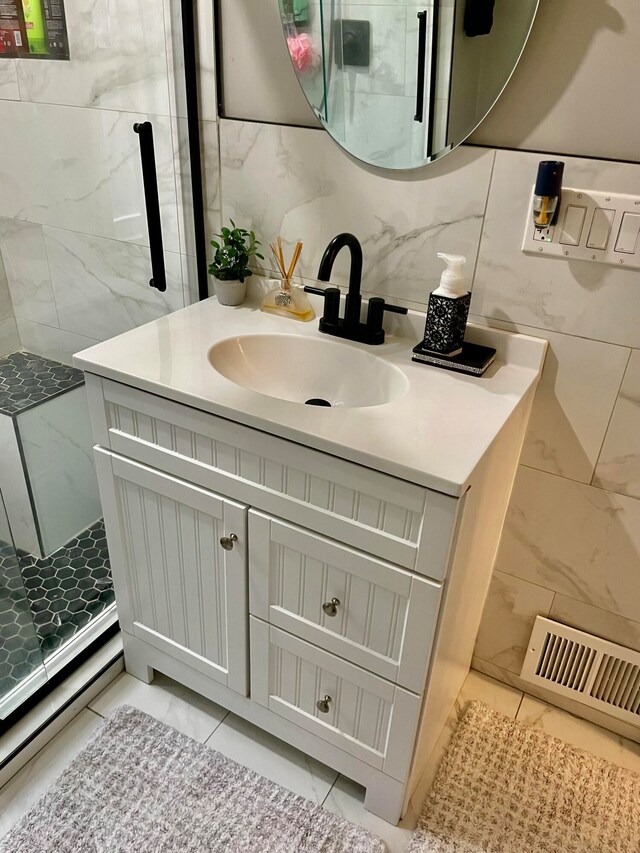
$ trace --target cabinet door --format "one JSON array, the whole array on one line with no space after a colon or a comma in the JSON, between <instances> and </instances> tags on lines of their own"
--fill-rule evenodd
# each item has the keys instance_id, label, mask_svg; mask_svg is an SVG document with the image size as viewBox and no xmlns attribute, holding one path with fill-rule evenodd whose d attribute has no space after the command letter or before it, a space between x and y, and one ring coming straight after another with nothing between
<instances>
[{"instance_id":1,"label":"cabinet door","mask_svg":"<svg viewBox=\"0 0 640 853\"><path fill-rule=\"evenodd\" d=\"M347 546L254 510L249 511L249 556L250 610L253 615L418 693L424 688L441 593L441 584L428 580Z\"/></svg>"},{"instance_id":2,"label":"cabinet door","mask_svg":"<svg viewBox=\"0 0 640 853\"><path fill-rule=\"evenodd\" d=\"M95 452L121 628L160 650L244 695L248 693L247 670L246 507L137 463L123 459L98 448ZM233 534L238 540L226 539L227 551L220 540Z\"/></svg>"}]
</instances>

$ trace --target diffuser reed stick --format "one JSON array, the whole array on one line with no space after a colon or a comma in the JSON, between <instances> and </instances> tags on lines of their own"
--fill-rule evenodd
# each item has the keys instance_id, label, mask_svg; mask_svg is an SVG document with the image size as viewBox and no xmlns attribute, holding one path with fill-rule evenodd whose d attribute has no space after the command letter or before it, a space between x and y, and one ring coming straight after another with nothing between
<instances>
[{"instance_id":1,"label":"diffuser reed stick","mask_svg":"<svg viewBox=\"0 0 640 853\"><path fill-rule=\"evenodd\" d=\"M275 259L282 278L282 290L288 290L291 286L291 279L294 273L300 257L303 246L302 242L298 241L295 248L288 269L285 263L281 237L277 237L277 244L270 243L270 248Z\"/></svg>"},{"instance_id":2,"label":"diffuser reed stick","mask_svg":"<svg viewBox=\"0 0 640 853\"><path fill-rule=\"evenodd\" d=\"M295 271L303 246L302 242L298 241L296 245L292 259L289 267L287 273L286 278L290 281Z\"/></svg>"},{"instance_id":3,"label":"diffuser reed stick","mask_svg":"<svg viewBox=\"0 0 640 853\"><path fill-rule=\"evenodd\" d=\"M274 244L272 243L270 247L275 259L279 270L283 278L286 279L286 271L284 265L284 260L280 253Z\"/></svg>"}]
</instances>

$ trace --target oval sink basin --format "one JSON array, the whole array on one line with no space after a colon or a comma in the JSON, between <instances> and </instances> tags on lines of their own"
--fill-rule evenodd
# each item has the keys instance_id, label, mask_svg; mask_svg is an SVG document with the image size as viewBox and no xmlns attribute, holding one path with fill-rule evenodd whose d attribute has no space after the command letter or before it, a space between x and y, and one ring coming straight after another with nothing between
<instances>
[{"instance_id":1,"label":"oval sink basin","mask_svg":"<svg viewBox=\"0 0 640 853\"><path fill-rule=\"evenodd\" d=\"M316 406L366 407L385 404L407 392L408 382L403 372L377 356L335 341L299 335L269 334L239 336L222 340L210 349L208 357L213 368L228 379L245 388L278 399Z\"/></svg>"}]
</instances>

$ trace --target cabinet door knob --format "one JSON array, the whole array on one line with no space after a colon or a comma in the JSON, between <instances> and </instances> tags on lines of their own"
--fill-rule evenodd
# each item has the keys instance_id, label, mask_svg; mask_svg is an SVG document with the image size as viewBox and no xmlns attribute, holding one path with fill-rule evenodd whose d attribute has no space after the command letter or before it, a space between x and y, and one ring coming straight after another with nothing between
<instances>
[{"instance_id":1,"label":"cabinet door knob","mask_svg":"<svg viewBox=\"0 0 640 853\"><path fill-rule=\"evenodd\" d=\"M334 596L330 601L323 603L322 608L325 614L331 617L335 617L337 614L337 609L341 603L339 599Z\"/></svg>"},{"instance_id":2,"label":"cabinet door knob","mask_svg":"<svg viewBox=\"0 0 640 853\"><path fill-rule=\"evenodd\" d=\"M330 703L333 701L331 695L327 695L322 699L317 701L316 705L318 710L322 713L328 713L330 709Z\"/></svg>"},{"instance_id":3,"label":"cabinet door knob","mask_svg":"<svg viewBox=\"0 0 640 853\"><path fill-rule=\"evenodd\" d=\"M220 539L220 543L223 548L228 551L233 550L234 543L238 541L238 536L233 533L228 536L225 536Z\"/></svg>"}]
</instances>

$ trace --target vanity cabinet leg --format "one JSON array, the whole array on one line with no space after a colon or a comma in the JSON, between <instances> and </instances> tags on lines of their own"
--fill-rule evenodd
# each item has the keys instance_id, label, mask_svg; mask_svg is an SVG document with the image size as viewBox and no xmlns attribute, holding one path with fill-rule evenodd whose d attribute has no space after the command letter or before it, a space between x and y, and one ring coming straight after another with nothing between
<instances>
[{"instance_id":1,"label":"vanity cabinet leg","mask_svg":"<svg viewBox=\"0 0 640 853\"><path fill-rule=\"evenodd\" d=\"M367 786L364 803L365 809L395 826L401 820L405 789L404 784L390 777L385 777Z\"/></svg>"},{"instance_id":2,"label":"vanity cabinet leg","mask_svg":"<svg viewBox=\"0 0 640 853\"><path fill-rule=\"evenodd\" d=\"M123 634L125 668L128 673L145 683L150 684L154 678L154 671L152 667L148 666L137 645L134 638L130 638L125 634Z\"/></svg>"}]
</instances>

